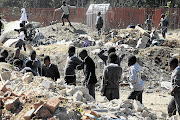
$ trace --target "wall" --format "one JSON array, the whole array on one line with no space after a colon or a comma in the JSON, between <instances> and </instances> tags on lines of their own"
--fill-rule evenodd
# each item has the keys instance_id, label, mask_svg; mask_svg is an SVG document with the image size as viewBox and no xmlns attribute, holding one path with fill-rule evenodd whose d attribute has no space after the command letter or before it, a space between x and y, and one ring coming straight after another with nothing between
<instances>
[{"instance_id":1,"label":"wall","mask_svg":"<svg viewBox=\"0 0 180 120\"><path fill-rule=\"evenodd\" d=\"M153 26L157 27L160 21L161 12L162 13L167 13L167 11L171 11L169 12L172 13L177 12L174 14L170 14L168 17L170 28L175 29L180 28L180 9L164 9L144 8L129 8L125 7L127 8L110 8L106 14L106 18L105 19L106 23L105 27L108 28L126 28L131 22L133 19L134 24L142 24L143 28L144 26L144 22L147 18L147 15L152 15L153 22ZM26 9L29 16L28 20L31 21L36 21L40 22L45 26L49 25L49 23L53 20L54 8L28 8ZM2 18L7 20L8 21L18 20L19 19L21 15L20 10L19 8L0 8L0 14L4 16ZM85 8L78 8L74 9L71 9L70 12L71 13L70 18L71 21L76 22L82 23L86 24L86 13L87 9ZM61 11L57 11L55 15L54 20L59 20L57 21L61 22L61 17L62 13ZM95 17L95 15L92 15L92 17ZM93 26L96 23L92 23Z\"/></svg>"}]
</instances>

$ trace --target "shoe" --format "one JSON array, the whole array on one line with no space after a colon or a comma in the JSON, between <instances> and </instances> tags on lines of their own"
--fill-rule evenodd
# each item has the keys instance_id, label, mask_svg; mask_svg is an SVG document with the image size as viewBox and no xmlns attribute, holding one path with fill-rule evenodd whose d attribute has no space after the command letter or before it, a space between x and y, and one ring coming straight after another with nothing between
<instances>
[{"instance_id":1,"label":"shoe","mask_svg":"<svg viewBox=\"0 0 180 120\"><path fill-rule=\"evenodd\" d=\"M62 24L63 27L65 24Z\"/></svg>"}]
</instances>

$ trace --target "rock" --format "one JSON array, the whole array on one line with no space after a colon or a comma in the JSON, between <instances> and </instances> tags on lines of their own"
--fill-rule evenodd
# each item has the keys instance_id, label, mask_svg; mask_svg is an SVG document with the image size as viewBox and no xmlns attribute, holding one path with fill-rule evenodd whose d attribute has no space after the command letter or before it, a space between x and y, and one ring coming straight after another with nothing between
<instances>
[{"instance_id":1,"label":"rock","mask_svg":"<svg viewBox=\"0 0 180 120\"><path fill-rule=\"evenodd\" d=\"M132 104L133 102L133 100L132 99L128 99L123 102L125 104Z\"/></svg>"},{"instance_id":2,"label":"rock","mask_svg":"<svg viewBox=\"0 0 180 120\"><path fill-rule=\"evenodd\" d=\"M102 103L104 103L109 102L109 101L106 96L102 96L98 98L97 101L97 102Z\"/></svg>"},{"instance_id":3,"label":"rock","mask_svg":"<svg viewBox=\"0 0 180 120\"><path fill-rule=\"evenodd\" d=\"M58 98L52 98L48 100L44 105L44 107L46 107L49 111L53 113L56 109L57 108L58 108L60 101Z\"/></svg>"},{"instance_id":4,"label":"rock","mask_svg":"<svg viewBox=\"0 0 180 120\"><path fill-rule=\"evenodd\" d=\"M61 108L55 111L55 115L54 115L57 119L64 120L69 120L67 112L65 108Z\"/></svg>"},{"instance_id":5,"label":"rock","mask_svg":"<svg viewBox=\"0 0 180 120\"><path fill-rule=\"evenodd\" d=\"M10 72L5 72L1 73L1 77L0 75L1 81L6 82L4 81L10 80L11 74Z\"/></svg>"},{"instance_id":6,"label":"rock","mask_svg":"<svg viewBox=\"0 0 180 120\"><path fill-rule=\"evenodd\" d=\"M175 116L171 116L168 120L179 120L179 116L177 115L173 115Z\"/></svg>"},{"instance_id":7,"label":"rock","mask_svg":"<svg viewBox=\"0 0 180 120\"><path fill-rule=\"evenodd\" d=\"M73 96L73 100L75 101L79 101L83 102L83 93L81 91L77 91Z\"/></svg>"},{"instance_id":8,"label":"rock","mask_svg":"<svg viewBox=\"0 0 180 120\"><path fill-rule=\"evenodd\" d=\"M151 114L150 112L148 116L152 119L154 120L158 118L157 117L156 114L152 113Z\"/></svg>"},{"instance_id":9,"label":"rock","mask_svg":"<svg viewBox=\"0 0 180 120\"><path fill-rule=\"evenodd\" d=\"M132 107L132 104L127 104L123 103L121 106L121 108L128 108Z\"/></svg>"},{"instance_id":10,"label":"rock","mask_svg":"<svg viewBox=\"0 0 180 120\"><path fill-rule=\"evenodd\" d=\"M31 109L29 112L28 110L24 116L24 120L30 120L33 115L33 114L35 110L36 109Z\"/></svg>"},{"instance_id":11,"label":"rock","mask_svg":"<svg viewBox=\"0 0 180 120\"><path fill-rule=\"evenodd\" d=\"M171 82L165 81L164 81L160 83L162 88L166 88L168 90L172 90L173 88Z\"/></svg>"},{"instance_id":12,"label":"rock","mask_svg":"<svg viewBox=\"0 0 180 120\"><path fill-rule=\"evenodd\" d=\"M42 84L42 86L48 89L50 89L54 87L52 82L47 80L43 80L41 84Z\"/></svg>"},{"instance_id":13,"label":"rock","mask_svg":"<svg viewBox=\"0 0 180 120\"><path fill-rule=\"evenodd\" d=\"M125 114L129 115L131 112L132 114L132 110L129 108L121 108L120 111Z\"/></svg>"},{"instance_id":14,"label":"rock","mask_svg":"<svg viewBox=\"0 0 180 120\"><path fill-rule=\"evenodd\" d=\"M95 100L90 94L86 94L84 95L83 95L86 100L89 101L95 101Z\"/></svg>"},{"instance_id":15,"label":"rock","mask_svg":"<svg viewBox=\"0 0 180 120\"><path fill-rule=\"evenodd\" d=\"M44 103L45 102L42 101L34 103L33 107L35 110L40 107L40 106L44 104Z\"/></svg>"},{"instance_id":16,"label":"rock","mask_svg":"<svg viewBox=\"0 0 180 120\"><path fill-rule=\"evenodd\" d=\"M114 99L110 101L112 104L116 104L121 105L122 104L122 100L120 99Z\"/></svg>"},{"instance_id":17,"label":"rock","mask_svg":"<svg viewBox=\"0 0 180 120\"><path fill-rule=\"evenodd\" d=\"M10 111L14 111L13 110L17 109L17 107L18 107L20 102L18 97L13 98L15 99L8 99L5 104L5 106L6 110Z\"/></svg>"},{"instance_id":18,"label":"rock","mask_svg":"<svg viewBox=\"0 0 180 120\"><path fill-rule=\"evenodd\" d=\"M143 110L142 115L142 117L148 117L148 112L145 110Z\"/></svg>"},{"instance_id":19,"label":"rock","mask_svg":"<svg viewBox=\"0 0 180 120\"><path fill-rule=\"evenodd\" d=\"M24 83L28 84L33 81L34 76L33 76L32 72L27 72L29 73L25 73L23 77L22 76L22 80L24 81Z\"/></svg>"},{"instance_id":20,"label":"rock","mask_svg":"<svg viewBox=\"0 0 180 120\"><path fill-rule=\"evenodd\" d=\"M33 113L36 115L36 118L47 118L52 116L49 110L42 105Z\"/></svg>"},{"instance_id":21,"label":"rock","mask_svg":"<svg viewBox=\"0 0 180 120\"><path fill-rule=\"evenodd\" d=\"M78 91L80 91L84 94L89 94L89 91L86 87L82 86L75 86L77 87L73 86L69 86L65 89L67 89L66 92L66 94L72 96L73 95Z\"/></svg>"},{"instance_id":22,"label":"rock","mask_svg":"<svg viewBox=\"0 0 180 120\"><path fill-rule=\"evenodd\" d=\"M143 105L138 101L134 100L133 106L136 111L138 112L142 112L144 109Z\"/></svg>"},{"instance_id":23,"label":"rock","mask_svg":"<svg viewBox=\"0 0 180 120\"><path fill-rule=\"evenodd\" d=\"M153 120L149 117L145 117L144 120Z\"/></svg>"},{"instance_id":24,"label":"rock","mask_svg":"<svg viewBox=\"0 0 180 120\"><path fill-rule=\"evenodd\" d=\"M167 116L167 114L163 113L162 112L161 117L166 118Z\"/></svg>"}]
</instances>

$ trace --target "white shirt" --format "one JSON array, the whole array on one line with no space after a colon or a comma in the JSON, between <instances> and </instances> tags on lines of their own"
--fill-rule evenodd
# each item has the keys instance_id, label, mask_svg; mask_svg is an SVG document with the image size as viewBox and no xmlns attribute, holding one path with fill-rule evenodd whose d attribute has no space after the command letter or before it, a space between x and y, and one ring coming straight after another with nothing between
<instances>
[{"instance_id":1,"label":"white shirt","mask_svg":"<svg viewBox=\"0 0 180 120\"><path fill-rule=\"evenodd\" d=\"M65 5L67 6L62 5L61 7L55 10L56 11L58 11L62 9L63 11L64 16L65 15L69 15L70 14L69 9L70 8L77 8L75 6Z\"/></svg>"},{"instance_id":2,"label":"white shirt","mask_svg":"<svg viewBox=\"0 0 180 120\"><path fill-rule=\"evenodd\" d=\"M22 22L23 21L27 21L27 16L25 8L22 8L21 11L22 12L20 20Z\"/></svg>"}]
</instances>

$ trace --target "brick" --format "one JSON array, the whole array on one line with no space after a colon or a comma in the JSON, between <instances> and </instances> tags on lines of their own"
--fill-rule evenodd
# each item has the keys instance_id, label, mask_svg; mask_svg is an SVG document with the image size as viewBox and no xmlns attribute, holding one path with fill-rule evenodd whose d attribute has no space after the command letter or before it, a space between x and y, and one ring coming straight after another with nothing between
<instances>
[{"instance_id":1,"label":"brick","mask_svg":"<svg viewBox=\"0 0 180 120\"><path fill-rule=\"evenodd\" d=\"M47 108L42 105L33 113L36 115L36 118L48 118L52 116L50 112Z\"/></svg>"},{"instance_id":2,"label":"brick","mask_svg":"<svg viewBox=\"0 0 180 120\"><path fill-rule=\"evenodd\" d=\"M35 110L40 107L40 106L44 104L44 103L45 102L42 101L34 103L33 107Z\"/></svg>"},{"instance_id":3,"label":"brick","mask_svg":"<svg viewBox=\"0 0 180 120\"><path fill-rule=\"evenodd\" d=\"M4 86L2 82L0 82L0 91L5 92L9 91L8 90L5 85Z\"/></svg>"},{"instance_id":4,"label":"brick","mask_svg":"<svg viewBox=\"0 0 180 120\"><path fill-rule=\"evenodd\" d=\"M18 107L20 102L18 97L17 97L13 99L8 99L5 104L5 106L6 110L11 111L17 109L17 107Z\"/></svg>"},{"instance_id":5,"label":"brick","mask_svg":"<svg viewBox=\"0 0 180 120\"><path fill-rule=\"evenodd\" d=\"M58 108L60 101L58 98L52 98L50 99L46 102L44 106L50 111L53 113L54 112L56 108Z\"/></svg>"},{"instance_id":6,"label":"brick","mask_svg":"<svg viewBox=\"0 0 180 120\"><path fill-rule=\"evenodd\" d=\"M32 118L33 114L35 111L35 109L31 109L29 112L28 110L24 116L24 120L30 120Z\"/></svg>"}]
</instances>

